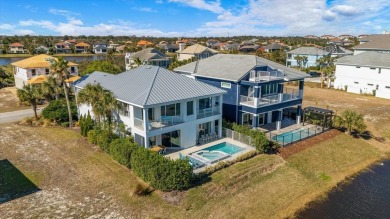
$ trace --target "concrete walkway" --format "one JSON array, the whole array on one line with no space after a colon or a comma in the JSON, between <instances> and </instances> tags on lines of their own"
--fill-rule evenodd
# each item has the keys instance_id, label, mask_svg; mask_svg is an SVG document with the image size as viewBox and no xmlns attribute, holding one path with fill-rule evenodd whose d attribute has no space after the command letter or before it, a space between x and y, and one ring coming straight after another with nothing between
<instances>
[{"instance_id":1,"label":"concrete walkway","mask_svg":"<svg viewBox=\"0 0 390 219\"><path fill-rule=\"evenodd\" d=\"M34 113L32 109L28 109L24 110L14 111L10 112L0 113L0 124L12 122L15 122L27 117L31 117L34 116ZM42 107L37 109L37 113L39 114L43 108Z\"/></svg>"}]
</instances>

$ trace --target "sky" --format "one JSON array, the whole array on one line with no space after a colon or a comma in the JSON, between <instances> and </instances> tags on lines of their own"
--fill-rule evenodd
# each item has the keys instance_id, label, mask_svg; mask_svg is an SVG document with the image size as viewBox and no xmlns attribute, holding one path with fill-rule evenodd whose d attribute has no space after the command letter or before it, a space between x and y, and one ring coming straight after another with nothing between
<instances>
[{"instance_id":1,"label":"sky","mask_svg":"<svg viewBox=\"0 0 390 219\"><path fill-rule=\"evenodd\" d=\"M246 35L277 36L302 36L311 34L318 35L331 34L335 35L348 34L356 35L380 33L390 30L390 0L245 0L106 0L1 0L0 9L0 35L69 35L73 36L82 35L127 35L165 37L196 37L205 36L209 37Z\"/></svg>"}]
</instances>

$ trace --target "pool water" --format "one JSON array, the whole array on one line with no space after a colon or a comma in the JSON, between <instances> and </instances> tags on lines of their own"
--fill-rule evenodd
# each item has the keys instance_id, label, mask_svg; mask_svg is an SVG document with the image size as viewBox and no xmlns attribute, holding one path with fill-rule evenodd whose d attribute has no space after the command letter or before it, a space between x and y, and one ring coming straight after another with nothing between
<instances>
[{"instance_id":1,"label":"pool water","mask_svg":"<svg viewBox=\"0 0 390 219\"><path fill-rule=\"evenodd\" d=\"M307 137L314 133L315 132L311 130L305 129L304 130L298 129L299 130L294 130L286 132L282 134L276 135L278 136L273 136L272 139L281 143L285 143L286 144L297 141L299 140ZM313 133L311 133L312 131Z\"/></svg>"},{"instance_id":2,"label":"pool water","mask_svg":"<svg viewBox=\"0 0 390 219\"><path fill-rule=\"evenodd\" d=\"M230 155L232 155L239 152L243 150L243 148L232 144L226 143L228 142L224 142L204 149L202 150L211 151L221 151Z\"/></svg>"},{"instance_id":3,"label":"pool water","mask_svg":"<svg viewBox=\"0 0 390 219\"><path fill-rule=\"evenodd\" d=\"M215 160L223 157L223 154L218 153L214 152L200 152L197 154L207 159L211 160Z\"/></svg>"}]
</instances>

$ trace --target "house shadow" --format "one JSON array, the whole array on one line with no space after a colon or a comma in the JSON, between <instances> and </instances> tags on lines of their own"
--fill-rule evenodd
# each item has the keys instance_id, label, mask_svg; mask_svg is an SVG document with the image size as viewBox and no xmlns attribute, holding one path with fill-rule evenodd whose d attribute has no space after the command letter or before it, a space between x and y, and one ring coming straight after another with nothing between
<instances>
[{"instance_id":1,"label":"house shadow","mask_svg":"<svg viewBox=\"0 0 390 219\"><path fill-rule=\"evenodd\" d=\"M19 170L9 161L6 159L0 161L0 205L9 201L40 191L40 189L32 182Z\"/></svg>"}]
</instances>

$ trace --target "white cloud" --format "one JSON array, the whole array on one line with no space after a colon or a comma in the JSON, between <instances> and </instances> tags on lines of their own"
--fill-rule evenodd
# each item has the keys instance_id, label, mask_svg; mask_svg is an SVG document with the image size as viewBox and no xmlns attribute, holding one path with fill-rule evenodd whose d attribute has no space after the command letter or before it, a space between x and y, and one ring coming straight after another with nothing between
<instances>
[{"instance_id":1,"label":"white cloud","mask_svg":"<svg viewBox=\"0 0 390 219\"><path fill-rule=\"evenodd\" d=\"M195 8L203 10L207 10L212 12L215 13L219 14L224 12L224 10L221 6L221 4L220 0L213 1L197 0L169 0L169 2L179 3Z\"/></svg>"},{"instance_id":2,"label":"white cloud","mask_svg":"<svg viewBox=\"0 0 390 219\"><path fill-rule=\"evenodd\" d=\"M15 33L17 35L35 35L37 34L33 31L28 29L18 29L20 30L16 30Z\"/></svg>"},{"instance_id":3,"label":"white cloud","mask_svg":"<svg viewBox=\"0 0 390 219\"><path fill-rule=\"evenodd\" d=\"M156 13L157 11L151 8L147 7L134 7L131 9L139 11L144 12Z\"/></svg>"},{"instance_id":4,"label":"white cloud","mask_svg":"<svg viewBox=\"0 0 390 219\"><path fill-rule=\"evenodd\" d=\"M73 17L80 14L76 13L66 10L61 9L57 9L51 8L50 10L49 8L49 13L56 15L59 15L64 16L68 18Z\"/></svg>"},{"instance_id":5,"label":"white cloud","mask_svg":"<svg viewBox=\"0 0 390 219\"><path fill-rule=\"evenodd\" d=\"M15 27L13 25L7 24L0 24L0 29L4 29L7 30L12 29Z\"/></svg>"}]
</instances>

